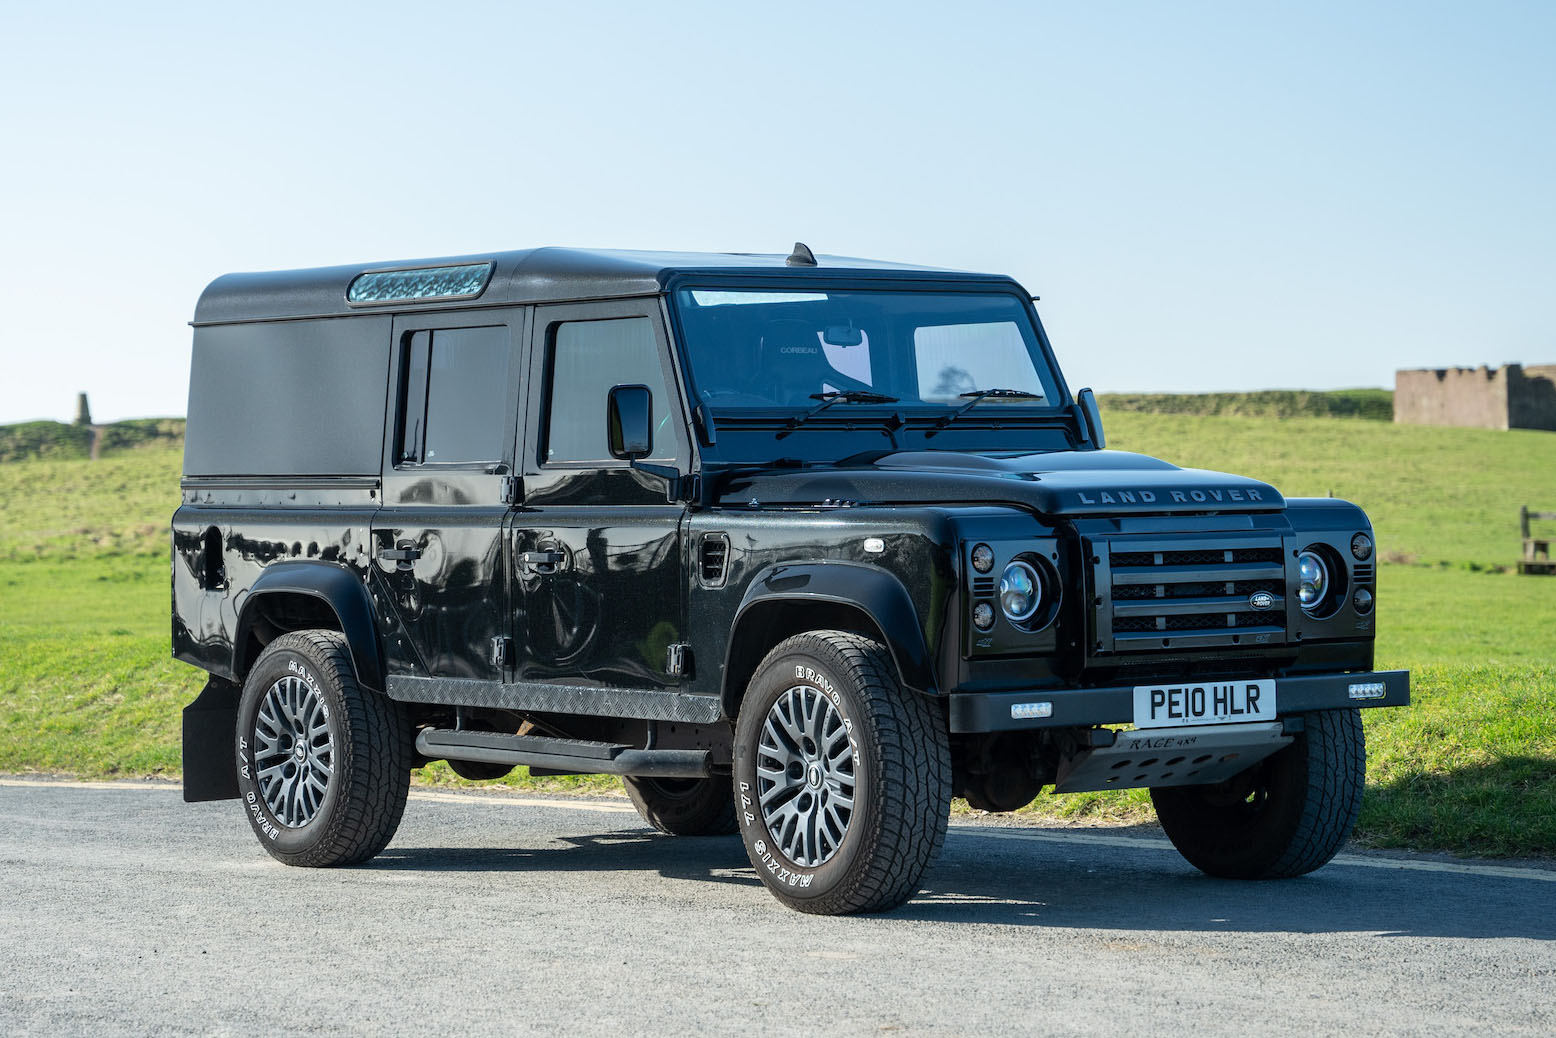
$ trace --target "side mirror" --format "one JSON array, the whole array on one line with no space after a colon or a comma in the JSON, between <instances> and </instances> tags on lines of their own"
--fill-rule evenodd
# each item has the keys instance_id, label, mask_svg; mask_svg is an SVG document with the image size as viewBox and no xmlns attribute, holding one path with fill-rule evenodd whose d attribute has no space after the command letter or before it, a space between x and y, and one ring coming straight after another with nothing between
<instances>
[{"instance_id":1,"label":"side mirror","mask_svg":"<svg viewBox=\"0 0 1556 1038\"><path fill-rule=\"evenodd\" d=\"M652 453L652 392L645 385L618 385L609 390L607 410L607 434L609 451L613 458L636 461Z\"/></svg>"},{"instance_id":2,"label":"side mirror","mask_svg":"<svg viewBox=\"0 0 1556 1038\"><path fill-rule=\"evenodd\" d=\"M1088 387L1080 390L1077 396L1077 402L1091 441L1095 449L1103 449L1106 442L1099 407L1093 390Z\"/></svg>"}]
</instances>

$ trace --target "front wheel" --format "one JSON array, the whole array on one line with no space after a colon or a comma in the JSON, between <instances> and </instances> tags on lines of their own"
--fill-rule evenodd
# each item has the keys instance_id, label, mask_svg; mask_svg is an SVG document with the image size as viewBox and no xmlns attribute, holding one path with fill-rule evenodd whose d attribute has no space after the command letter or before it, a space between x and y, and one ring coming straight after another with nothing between
<instances>
[{"instance_id":1,"label":"front wheel","mask_svg":"<svg viewBox=\"0 0 1556 1038\"><path fill-rule=\"evenodd\" d=\"M239 794L247 817L265 849L284 864L311 867L354 864L370 859L385 847L394 834L406 804L413 751L409 725L397 702L359 687L348 646L339 632L316 630L285 634L268 645L246 677L239 705L236 737Z\"/></svg>"},{"instance_id":2,"label":"front wheel","mask_svg":"<svg viewBox=\"0 0 1556 1038\"><path fill-rule=\"evenodd\" d=\"M1365 774L1365 740L1357 710L1337 710L1304 714L1303 730L1295 735L1292 744L1230 780L1216 785L1152 788L1152 800L1165 833L1187 861L1208 874L1224 878L1255 879L1295 877L1316 870L1334 857L1351 833L1359 812Z\"/></svg>"},{"instance_id":3,"label":"front wheel","mask_svg":"<svg viewBox=\"0 0 1556 1038\"><path fill-rule=\"evenodd\" d=\"M888 910L910 898L944 839L950 807L951 765L945 722L928 699L899 685L890 656L878 642L850 632L818 631L791 637L769 652L750 683L736 722L733 777L741 835L760 879L781 902L802 912L830 915Z\"/></svg>"}]
</instances>

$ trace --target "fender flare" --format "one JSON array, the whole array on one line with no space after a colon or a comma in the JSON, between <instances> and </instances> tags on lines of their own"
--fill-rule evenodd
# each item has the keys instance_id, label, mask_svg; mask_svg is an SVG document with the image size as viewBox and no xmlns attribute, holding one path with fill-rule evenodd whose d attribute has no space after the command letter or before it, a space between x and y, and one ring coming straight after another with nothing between
<instances>
[{"instance_id":1,"label":"fender flare","mask_svg":"<svg viewBox=\"0 0 1556 1038\"><path fill-rule=\"evenodd\" d=\"M932 695L938 694L933 664L913 599L898 577L876 567L847 562L818 560L780 563L763 568L749 583L731 625L731 636L726 645L724 675L731 674L732 655L742 623L754 608L777 602L808 603L825 602L848 606L864 612L879 630L896 665L899 678L905 686ZM723 690L727 702L731 690Z\"/></svg>"},{"instance_id":2,"label":"fender flare","mask_svg":"<svg viewBox=\"0 0 1556 1038\"><path fill-rule=\"evenodd\" d=\"M253 662L241 658L247 642L247 636L258 615L257 607L266 596L283 593L305 595L322 601L334 613L350 649L358 681L367 688L381 692L385 689L381 652L371 603L365 585L352 571L332 563L292 560L273 563L265 568L251 586L240 610L233 643L233 674L242 674L242 664Z\"/></svg>"}]
</instances>

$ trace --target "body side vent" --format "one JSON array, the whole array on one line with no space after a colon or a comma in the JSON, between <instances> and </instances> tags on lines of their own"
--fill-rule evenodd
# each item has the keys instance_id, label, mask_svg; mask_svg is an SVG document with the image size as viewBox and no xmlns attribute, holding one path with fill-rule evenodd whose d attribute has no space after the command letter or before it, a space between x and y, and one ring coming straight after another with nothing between
<instances>
[{"instance_id":1,"label":"body side vent","mask_svg":"<svg viewBox=\"0 0 1556 1038\"><path fill-rule=\"evenodd\" d=\"M730 542L728 536L722 533L703 533L699 541L698 552L698 572L701 585L708 588L721 588L727 580L730 549Z\"/></svg>"}]
</instances>

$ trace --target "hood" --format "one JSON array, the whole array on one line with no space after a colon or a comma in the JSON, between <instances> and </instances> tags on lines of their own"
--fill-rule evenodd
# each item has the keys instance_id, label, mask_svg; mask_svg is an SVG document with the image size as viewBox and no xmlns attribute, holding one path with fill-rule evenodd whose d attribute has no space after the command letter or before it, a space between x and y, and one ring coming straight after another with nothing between
<instances>
[{"instance_id":1,"label":"hood","mask_svg":"<svg viewBox=\"0 0 1556 1038\"><path fill-rule=\"evenodd\" d=\"M1207 470L1183 469L1153 457L1121 451L1071 451L1013 455L991 455L933 451L894 452L867 460L847 460L834 466L737 472L719 490L718 501L725 505L800 506L830 504L884 505L903 504L999 504L1024 506L1045 515L1065 516L1209 512L1264 512L1284 509L1284 497L1269 483Z\"/></svg>"}]
</instances>

